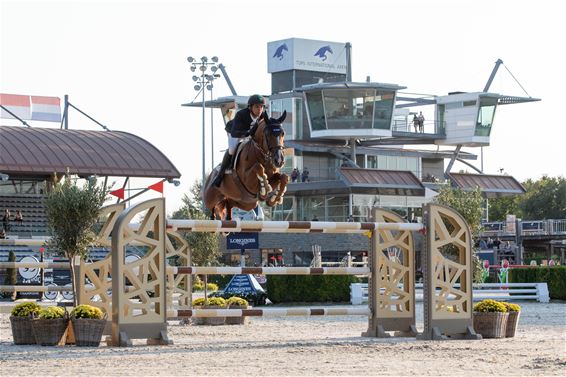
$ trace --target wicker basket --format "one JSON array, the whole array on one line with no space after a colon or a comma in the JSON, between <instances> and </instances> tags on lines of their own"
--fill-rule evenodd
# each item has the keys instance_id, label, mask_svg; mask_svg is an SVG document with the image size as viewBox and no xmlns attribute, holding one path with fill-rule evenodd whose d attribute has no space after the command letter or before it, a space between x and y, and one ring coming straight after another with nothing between
<instances>
[{"instance_id":1,"label":"wicker basket","mask_svg":"<svg viewBox=\"0 0 566 377\"><path fill-rule=\"evenodd\" d=\"M15 345L22 345L37 344L33 333L32 324L32 317L16 317L10 316L10 320L11 324L13 339Z\"/></svg>"},{"instance_id":2,"label":"wicker basket","mask_svg":"<svg viewBox=\"0 0 566 377\"><path fill-rule=\"evenodd\" d=\"M65 333L68 323L68 319L66 316L65 318L47 319L32 319L32 326L35 339L37 345L46 346L54 346L58 344L62 339Z\"/></svg>"},{"instance_id":3,"label":"wicker basket","mask_svg":"<svg viewBox=\"0 0 566 377\"><path fill-rule=\"evenodd\" d=\"M508 313L509 315L507 323L506 332L506 337L514 337L518 325L520 314L520 312L517 312L513 311Z\"/></svg>"},{"instance_id":4,"label":"wicker basket","mask_svg":"<svg viewBox=\"0 0 566 377\"><path fill-rule=\"evenodd\" d=\"M241 316L243 317L226 317L225 322L228 325L241 325L245 324L249 322L249 318L247 317ZM249 306L239 305L232 305L227 308L232 309L247 309L251 308Z\"/></svg>"},{"instance_id":5,"label":"wicker basket","mask_svg":"<svg viewBox=\"0 0 566 377\"><path fill-rule=\"evenodd\" d=\"M477 333L481 334L483 338L501 338L505 337L506 333L507 324L509 313L497 312L473 312L473 323L474 329Z\"/></svg>"},{"instance_id":6,"label":"wicker basket","mask_svg":"<svg viewBox=\"0 0 566 377\"><path fill-rule=\"evenodd\" d=\"M106 314L104 319L71 318L75 337L75 342L76 346L82 346L99 347L102 337L107 321Z\"/></svg>"}]
</instances>

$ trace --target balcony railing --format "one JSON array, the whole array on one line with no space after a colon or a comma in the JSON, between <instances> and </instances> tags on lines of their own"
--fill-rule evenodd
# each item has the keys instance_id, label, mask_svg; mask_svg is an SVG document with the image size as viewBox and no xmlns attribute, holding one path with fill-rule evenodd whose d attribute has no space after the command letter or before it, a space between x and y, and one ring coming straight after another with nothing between
<instances>
[{"instance_id":1,"label":"balcony railing","mask_svg":"<svg viewBox=\"0 0 566 377\"><path fill-rule=\"evenodd\" d=\"M537 220L533 221L529 220L519 222L518 225L519 234L522 236L549 235L566 235L566 219L561 219L559 220ZM486 237L495 236L511 236L516 234L516 224L514 223L509 224L505 222L491 222L482 224L483 230L480 235Z\"/></svg>"}]
</instances>

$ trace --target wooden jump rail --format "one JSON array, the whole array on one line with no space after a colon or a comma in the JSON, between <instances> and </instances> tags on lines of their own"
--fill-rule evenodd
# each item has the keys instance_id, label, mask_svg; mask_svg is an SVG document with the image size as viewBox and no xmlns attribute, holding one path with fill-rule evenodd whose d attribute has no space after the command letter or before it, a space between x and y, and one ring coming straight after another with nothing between
<instances>
[{"instance_id":1,"label":"wooden jump rail","mask_svg":"<svg viewBox=\"0 0 566 377\"><path fill-rule=\"evenodd\" d=\"M46 269L50 268L59 269L70 269L69 262L0 262L0 268L41 268Z\"/></svg>"},{"instance_id":2,"label":"wooden jump rail","mask_svg":"<svg viewBox=\"0 0 566 377\"><path fill-rule=\"evenodd\" d=\"M180 319L189 317L198 318L233 317L275 317L298 316L332 316L349 315L370 316L371 312L369 308L344 308L323 307L319 308L280 308L258 309L202 309L172 310L168 311L167 315L169 319Z\"/></svg>"},{"instance_id":3,"label":"wooden jump rail","mask_svg":"<svg viewBox=\"0 0 566 377\"><path fill-rule=\"evenodd\" d=\"M424 229L424 225L420 223L398 223L376 222L362 222L358 223L350 222L297 221L243 221L197 220L175 220L167 219L167 227L173 230L181 230L195 232L247 232L270 233L322 233L363 234L369 231L382 230L399 230L418 231Z\"/></svg>"},{"instance_id":4,"label":"wooden jump rail","mask_svg":"<svg viewBox=\"0 0 566 377\"><path fill-rule=\"evenodd\" d=\"M225 275L253 274L272 275L366 275L370 273L369 267L324 267L320 268L302 267L167 267L167 271L171 271L175 274L206 275L212 275L216 274Z\"/></svg>"}]
</instances>

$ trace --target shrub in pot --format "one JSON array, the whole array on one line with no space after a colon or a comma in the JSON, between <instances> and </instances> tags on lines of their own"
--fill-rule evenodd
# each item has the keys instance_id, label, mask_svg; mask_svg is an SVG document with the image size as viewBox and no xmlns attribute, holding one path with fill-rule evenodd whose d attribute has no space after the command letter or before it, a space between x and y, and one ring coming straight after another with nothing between
<instances>
[{"instance_id":1,"label":"shrub in pot","mask_svg":"<svg viewBox=\"0 0 566 377\"><path fill-rule=\"evenodd\" d=\"M26 302L18 304L12 309L10 319L14 344L19 345L32 344L36 344L35 338L33 333L32 322L33 317L37 316L41 308L36 302Z\"/></svg>"},{"instance_id":2,"label":"shrub in pot","mask_svg":"<svg viewBox=\"0 0 566 377\"><path fill-rule=\"evenodd\" d=\"M100 343L107 320L107 315L103 313L101 309L97 307L89 305L79 305L72 310L71 315L71 319L75 336L75 344L78 346L89 346L98 347Z\"/></svg>"},{"instance_id":3,"label":"shrub in pot","mask_svg":"<svg viewBox=\"0 0 566 377\"><path fill-rule=\"evenodd\" d=\"M521 307L517 304L510 303L504 302L503 304L505 305L509 314L506 331L506 337L514 337L518 325L521 309Z\"/></svg>"},{"instance_id":4,"label":"shrub in pot","mask_svg":"<svg viewBox=\"0 0 566 377\"><path fill-rule=\"evenodd\" d=\"M226 300L220 297L212 297L207 300L203 298L198 298L193 301L193 307L201 309L222 309L226 308ZM192 317L192 323L196 325L223 325L225 322L225 317L213 317L209 318L207 317Z\"/></svg>"},{"instance_id":5,"label":"shrub in pot","mask_svg":"<svg viewBox=\"0 0 566 377\"><path fill-rule=\"evenodd\" d=\"M54 346L60 343L66 331L68 323L68 316L66 311L63 307L52 306L41 309L38 314L38 318L32 319L32 327L35 339L37 344L43 346Z\"/></svg>"},{"instance_id":6,"label":"shrub in pot","mask_svg":"<svg viewBox=\"0 0 566 377\"><path fill-rule=\"evenodd\" d=\"M475 331L480 334L485 338L501 338L505 337L508 318L509 316L506 306L502 303L491 299L486 299L474 305L473 324Z\"/></svg>"},{"instance_id":7,"label":"shrub in pot","mask_svg":"<svg viewBox=\"0 0 566 377\"><path fill-rule=\"evenodd\" d=\"M228 298L226 302L229 309L249 309L248 301L242 298L235 296ZM225 324L235 325L244 324L248 322L248 317L242 317L226 317Z\"/></svg>"}]
</instances>

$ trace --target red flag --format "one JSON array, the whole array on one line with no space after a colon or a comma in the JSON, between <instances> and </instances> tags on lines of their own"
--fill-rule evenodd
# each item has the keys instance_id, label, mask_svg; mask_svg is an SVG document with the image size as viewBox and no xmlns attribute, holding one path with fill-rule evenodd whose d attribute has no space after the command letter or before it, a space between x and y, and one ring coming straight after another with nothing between
<instances>
[{"instance_id":1,"label":"red flag","mask_svg":"<svg viewBox=\"0 0 566 377\"><path fill-rule=\"evenodd\" d=\"M123 188L121 188L110 192L110 194L119 198L123 200L125 196L125 189Z\"/></svg>"},{"instance_id":2,"label":"red flag","mask_svg":"<svg viewBox=\"0 0 566 377\"><path fill-rule=\"evenodd\" d=\"M163 194L163 181L161 181L157 183L152 185L148 186L148 189L150 189L158 192Z\"/></svg>"}]
</instances>

